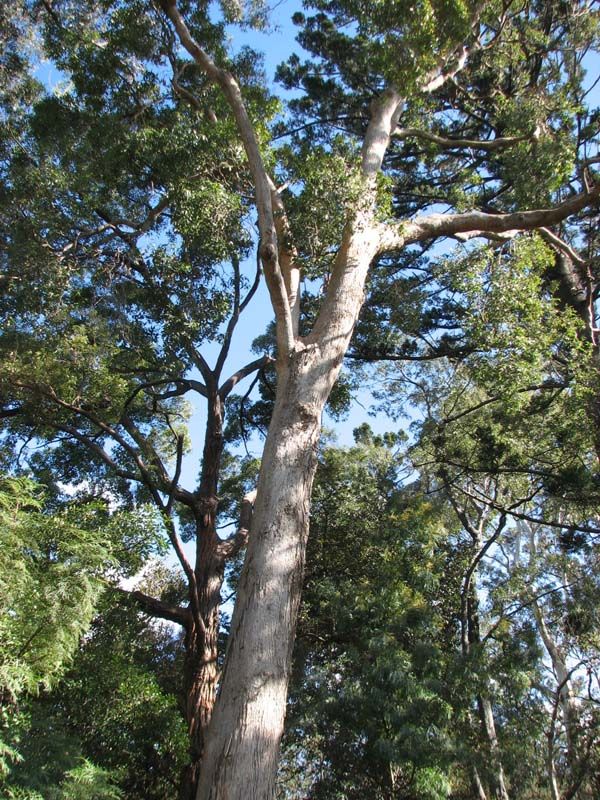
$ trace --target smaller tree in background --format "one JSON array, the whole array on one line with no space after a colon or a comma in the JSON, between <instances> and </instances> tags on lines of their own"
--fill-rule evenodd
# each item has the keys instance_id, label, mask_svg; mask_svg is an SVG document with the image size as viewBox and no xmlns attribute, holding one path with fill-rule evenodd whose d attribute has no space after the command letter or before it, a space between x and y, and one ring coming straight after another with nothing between
<instances>
[{"instance_id":1,"label":"smaller tree in background","mask_svg":"<svg viewBox=\"0 0 600 800\"><path fill-rule=\"evenodd\" d=\"M124 596L107 593L103 596L97 616L59 685L29 704L23 746L23 762L13 768L13 783L47 797L83 759L110 774L123 796L132 800L170 800L177 796L180 778L187 756L187 734L182 708L183 702L180 635L173 625L162 625L144 614ZM178 594L168 575L152 576L151 586L168 594ZM151 589L148 580L143 588Z\"/></svg>"},{"instance_id":2,"label":"smaller tree in background","mask_svg":"<svg viewBox=\"0 0 600 800\"><path fill-rule=\"evenodd\" d=\"M444 652L444 640L452 621L445 620L440 596L449 589L443 583L447 528L440 508L417 495L417 487L400 488L405 465L397 436L377 437L365 425L355 431L356 446L346 449L326 448L321 455L314 495L304 597L301 612L279 790L283 797L344 798L374 797L391 798L406 796L427 800L447 797L453 750L449 729L452 713L450 693L443 683L448 657Z\"/></svg>"},{"instance_id":3,"label":"smaller tree in background","mask_svg":"<svg viewBox=\"0 0 600 800\"><path fill-rule=\"evenodd\" d=\"M11 764L20 760L21 739L29 698L54 686L63 674L77 650L80 638L89 628L108 575L114 579L135 572L154 545L160 542L157 520L143 510L110 514L105 503L85 504L73 503L58 507L47 502L43 490L29 479L4 477L0 482L0 675L1 744L0 780L3 790L9 791ZM80 774L81 780L90 780L93 770L92 766Z\"/></svg>"}]
</instances>

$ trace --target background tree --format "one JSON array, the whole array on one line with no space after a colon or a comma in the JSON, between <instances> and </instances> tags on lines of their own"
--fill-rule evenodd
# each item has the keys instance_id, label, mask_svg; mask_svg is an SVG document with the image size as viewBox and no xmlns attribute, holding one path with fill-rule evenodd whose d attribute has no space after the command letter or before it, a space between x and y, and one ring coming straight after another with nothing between
<instances>
[{"instance_id":1,"label":"background tree","mask_svg":"<svg viewBox=\"0 0 600 800\"><path fill-rule=\"evenodd\" d=\"M76 651L81 635L87 632L97 608L108 574L124 576L136 570L151 546L153 521L151 514L125 512L109 515L105 506L89 504L84 506L74 503L60 509L52 509L40 488L26 478L3 478L0 488L0 512L1 562L0 596L2 611L0 618L0 687L1 735L0 786L10 794L14 776L14 765L24 759L24 731L28 723L28 709L32 697L53 687L63 675ZM98 787L107 779L90 761L88 769L71 777ZM78 769L77 763L71 763L71 769Z\"/></svg>"},{"instance_id":2,"label":"background tree","mask_svg":"<svg viewBox=\"0 0 600 800\"><path fill-rule=\"evenodd\" d=\"M125 598L107 594L89 632L60 684L30 704L22 749L23 761L12 771L13 784L37 790L45 798L83 758L113 776L113 781L124 797L166 800L178 796L181 773L187 761L188 737L183 711L184 706L181 637L174 626L158 624ZM153 576L154 590L159 581Z\"/></svg>"}]
</instances>

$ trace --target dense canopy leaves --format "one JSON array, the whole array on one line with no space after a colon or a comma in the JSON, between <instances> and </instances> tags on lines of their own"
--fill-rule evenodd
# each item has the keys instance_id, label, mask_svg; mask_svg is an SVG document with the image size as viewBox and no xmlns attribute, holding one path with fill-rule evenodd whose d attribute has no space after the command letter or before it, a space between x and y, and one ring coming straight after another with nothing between
<instances>
[{"instance_id":1,"label":"dense canopy leaves","mask_svg":"<svg viewBox=\"0 0 600 800\"><path fill-rule=\"evenodd\" d=\"M294 414L268 448L260 484L296 462L289 455L273 470L267 462L319 419L326 400L334 418L345 414L363 381L376 380L379 409L408 431L379 437L363 426L352 449L322 451L281 788L283 796L454 798L589 800L597 789L598 691L597 575L600 354L598 343L598 119L592 75L600 32L596 4L578 0L472 2L468 0L312 0L294 15L300 49L278 68L280 96L268 84L260 56L230 36L271 24L263 3L118 0L21 0L0 13L0 370L1 466L10 476L0 484L0 599L7 610L0 623L0 689L14 728L10 746L51 726L65 736L65 759L36 783L34 766L13 766L14 790L69 798L125 796L170 798L190 748L181 797L194 796L218 685L225 704L219 608L225 572L236 589L242 551L249 539L258 460L224 450L263 432L287 401L297 400ZM104 582L134 575L166 534L181 570L175 581L150 580L129 593L137 607L104 605L65 682L49 695L89 626ZM297 447L310 465L270 515L301 512L295 531L299 562L279 583L299 586L317 438ZM258 292L264 273L277 319L259 309L248 364L233 341L238 320ZM283 540L286 519L279 515L249 541ZM317 351L313 384L290 385ZM240 609L278 581L260 575ZM159 629L140 620L141 610L178 627ZM241 648L266 653L269 617L260 641ZM206 418L204 436L197 437L200 403ZM188 734L174 714L177 694ZM22 474L46 484L46 498ZM216 524L238 528L227 540ZM349 342L346 372L336 376Z\"/></svg>"}]
</instances>

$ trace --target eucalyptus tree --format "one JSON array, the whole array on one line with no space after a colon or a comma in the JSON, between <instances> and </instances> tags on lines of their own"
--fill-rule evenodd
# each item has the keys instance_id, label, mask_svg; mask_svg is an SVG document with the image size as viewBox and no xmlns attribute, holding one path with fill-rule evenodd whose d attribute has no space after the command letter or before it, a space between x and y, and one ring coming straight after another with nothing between
<instances>
[{"instance_id":1,"label":"eucalyptus tree","mask_svg":"<svg viewBox=\"0 0 600 800\"><path fill-rule=\"evenodd\" d=\"M190 729L195 733L191 787L203 752L198 799L272 796L308 528L310 496L323 408L338 376L362 306L369 271L409 269L414 291L420 256L437 240L512 237L543 227L565 253L560 224L594 206L600 194L590 153L596 132L583 106L581 57L597 42L597 19L588 3L382 2L371 8L355 2L314 2L315 16L298 16L301 43L314 60L291 58L280 77L304 96L294 99L292 127L267 128L277 107L264 88L251 53L228 56L223 43L224 24L212 21L208 4L163 0L155 5L140 2L39 4L45 51L70 82L62 94L37 102L23 95L6 119L3 202L6 282L15 290L8 295L4 415L18 435L59 436L85 446L100 469L129 486L139 484L160 510L190 586L186 609L139 596L138 601L185 626L189 654ZM276 321L276 393L250 527L251 498L246 499L240 534L228 542L218 541L215 520L223 400L236 382L267 362L262 358L222 381L231 333L244 304L238 264L251 246L242 224L252 214L258 214L258 257L270 295ZM219 697L207 728L216 679L214 650L218 597L224 560L248 539L249 546L240 581ZM184 446L179 398L194 390L208 399L209 420L199 489L179 486ZM187 563L174 521L176 507L194 521L197 563ZM301 274L322 281L301 328ZM198 348L205 337L222 335L227 330L213 369ZM410 311L410 295L388 289L389 300ZM221 279L224 262L232 262L233 292ZM289 134L288 147L269 147L269 139ZM457 310L445 296L440 320ZM226 6L228 18L244 15L243 7ZM26 274L34 284L26 293L18 278ZM530 181L533 163L541 174Z\"/></svg>"}]
</instances>

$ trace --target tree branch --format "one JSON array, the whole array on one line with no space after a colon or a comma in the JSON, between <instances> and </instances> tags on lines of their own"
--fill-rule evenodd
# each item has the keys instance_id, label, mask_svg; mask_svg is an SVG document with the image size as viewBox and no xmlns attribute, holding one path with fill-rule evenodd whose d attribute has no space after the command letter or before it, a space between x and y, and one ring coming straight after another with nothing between
<instances>
[{"instance_id":1,"label":"tree branch","mask_svg":"<svg viewBox=\"0 0 600 800\"><path fill-rule=\"evenodd\" d=\"M539 230L541 236L555 249L560 251L566 255L575 263L581 266L585 266L587 264L586 260L579 255L572 247L550 230L542 226Z\"/></svg>"},{"instance_id":2,"label":"tree branch","mask_svg":"<svg viewBox=\"0 0 600 800\"><path fill-rule=\"evenodd\" d=\"M175 496L175 491L177 487L181 473L182 468L184 437L181 435L177 435L176 467L173 479L171 483L171 488L165 509L168 514L170 514Z\"/></svg>"},{"instance_id":3,"label":"tree branch","mask_svg":"<svg viewBox=\"0 0 600 800\"><path fill-rule=\"evenodd\" d=\"M243 367L231 376L224 382L219 390L219 397L223 400L227 397L236 384L249 375L270 363L274 360L270 356L265 355Z\"/></svg>"},{"instance_id":4,"label":"tree branch","mask_svg":"<svg viewBox=\"0 0 600 800\"><path fill-rule=\"evenodd\" d=\"M490 233L504 233L510 231L524 231L556 224L581 210L598 202L600 194L600 183L588 191L580 193L552 208L506 213L493 214L477 211L455 214L441 214L435 213L404 222L379 226L380 241L378 253L382 254L400 249L410 244L436 238L454 236L465 232L473 236L484 236Z\"/></svg>"},{"instance_id":5,"label":"tree branch","mask_svg":"<svg viewBox=\"0 0 600 800\"><path fill-rule=\"evenodd\" d=\"M233 311L227 325L223 341L214 370L217 382L218 381L229 351L233 334L241 313L240 292L241 279L239 258L236 253L232 259L232 264L234 272L234 304Z\"/></svg>"},{"instance_id":6,"label":"tree branch","mask_svg":"<svg viewBox=\"0 0 600 800\"><path fill-rule=\"evenodd\" d=\"M256 490L252 490L244 496L241 506L239 527L236 533L220 543L217 547L217 553L219 557L225 560L232 558L247 544L254 505L256 498Z\"/></svg>"},{"instance_id":7,"label":"tree branch","mask_svg":"<svg viewBox=\"0 0 600 800\"><path fill-rule=\"evenodd\" d=\"M256 270L254 280L248 292L240 304L239 312L242 313L251 301L257 290L260 283L261 271L261 262L259 253L257 251L256 266Z\"/></svg>"},{"instance_id":8,"label":"tree branch","mask_svg":"<svg viewBox=\"0 0 600 800\"><path fill-rule=\"evenodd\" d=\"M525 136L501 137L489 140L460 139L446 138L425 130L421 130L417 128L398 128L393 133L393 137L398 139L417 138L424 139L438 145L442 150L465 149L484 150L482 151L491 152L508 147L518 143L535 137Z\"/></svg>"},{"instance_id":9,"label":"tree branch","mask_svg":"<svg viewBox=\"0 0 600 800\"><path fill-rule=\"evenodd\" d=\"M284 279L278 259L278 243L273 211L271 189L272 184L266 172L253 126L246 109L238 83L231 73L218 67L192 36L178 8L175 0L159 0L160 5L173 24L181 43L210 80L221 89L232 111L248 160L249 166L254 182L260 240L259 249L276 318L279 350L282 355L293 352L295 345L295 339L290 305Z\"/></svg>"},{"instance_id":10,"label":"tree branch","mask_svg":"<svg viewBox=\"0 0 600 800\"><path fill-rule=\"evenodd\" d=\"M71 436L91 450L119 477L136 482L142 482L141 476L123 469L118 466L118 465L112 458L99 444L89 437L82 433L75 427L65 424L58 424L52 427Z\"/></svg>"},{"instance_id":11,"label":"tree branch","mask_svg":"<svg viewBox=\"0 0 600 800\"><path fill-rule=\"evenodd\" d=\"M112 590L135 601L144 611L152 616L176 623L186 628L188 627L191 621L191 614L189 610L180 606L175 606L164 602L137 590L132 591L124 589L120 587L111 587Z\"/></svg>"},{"instance_id":12,"label":"tree branch","mask_svg":"<svg viewBox=\"0 0 600 800\"><path fill-rule=\"evenodd\" d=\"M139 384L127 399L124 404L124 408L128 408L139 393L148 390L155 386L173 384L179 388L160 393L150 393L153 398L164 399L181 396L191 390L196 391L207 398L207 390L205 386L198 381L191 379L181 379L177 378L171 379L168 378L149 381Z\"/></svg>"},{"instance_id":13,"label":"tree branch","mask_svg":"<svg viewBox=\"0 0 600 800\"><path fill-rule=\"evenodd\" d=\"M0 418L8 418L16 416L22 413L22 406L13 407L5 408L0 409Z\"/></svg>"},{"instance_id":14,"label":"tree branch","mask_svg":"<svg viewBox=\"0 0 600 800\"><path fill-rule=\"evenodd\" d=\"M279 261L285 284L291 314L294 336L297 337L299 333L300 303L300 295L299 291L301 270L297 264L298 253L294 245L290 226L280 192L269 177L275 227L277 235Z\"/></svg>"}]
</instances>

